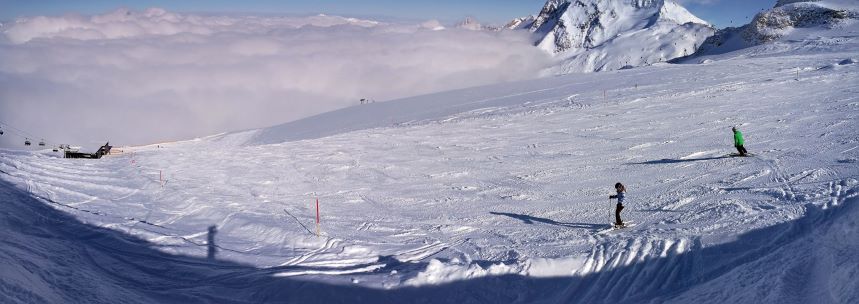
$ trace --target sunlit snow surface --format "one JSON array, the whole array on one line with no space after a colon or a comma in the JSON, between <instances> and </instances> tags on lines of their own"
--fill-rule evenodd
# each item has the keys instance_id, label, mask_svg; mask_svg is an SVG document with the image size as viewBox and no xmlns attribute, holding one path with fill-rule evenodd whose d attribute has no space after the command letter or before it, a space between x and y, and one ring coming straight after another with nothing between
<instances>
[{"instance_id":1,"label":"sunlit snow surface","mask_svg":"<svg viewBox=\"0 0 859 304\"><path fill-rule=\"evenodd\" d=\"M550 302L646 301L717 302L852 302L858 298L851 284L857 280L855 199L859 183L859 87L859 31L851 24L826 37L807 36L800 42L782 42L713 57L704 64L659 65L622 71L557 77L455 91L349 108L269 129L140 147L121 147L124 152L97 161L62 159L51 153L0 152L3 185L32 193L40 202L91 225L103 227L150 241L160 253L189 255L197 270L218 260L250 265L274 279L330 284L335 291L317 298L345 302L358 293L363 301ZM58 285L44 277L99 265L98 257L41 268L5 266L1 276L5 290L29 290L46 299L75 300L74 282ZM229 293L236 278L218 267L219 275L208 277L193 292L219 299L247 297L273 300L278 291L241 286L243 292ZM103 286L143 296L133 301L149 301L147 290L187 292L185 285L170 285L176 274L149 271L142 283L106 280ZM613 205L608 198L616 181L625 183L629 192L623 217L637 226L607 233ZM2 244L4 265L26 265L35 236ZM733 158L731 125L743 130L751 158ZM7 221L2 232L17 240L30 233ZM110 269L122 269L129 278L144 270L113 261ZM316 198L321 204L321 236L315 236ZM289 292L313 299L309 289L294 288ZM7 188L3 200L20 200ZM797 286L814 287L815 293L802 293ZM108 294L94 301L117 302ZM12 207L3 216L20 217Z\"/></svg>"}]
</instances>

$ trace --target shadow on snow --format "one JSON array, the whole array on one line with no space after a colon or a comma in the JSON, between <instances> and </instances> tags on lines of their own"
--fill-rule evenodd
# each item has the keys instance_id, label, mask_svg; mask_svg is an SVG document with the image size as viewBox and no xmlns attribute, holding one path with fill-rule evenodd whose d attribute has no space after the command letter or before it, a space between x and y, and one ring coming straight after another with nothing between
<instances>
[{"instance_id":1,"label":"shadow on snow","mask_svg":"<svg viewBox=\"0 0 859 304\"><path fill-rule=\"evenodd\" d=\"M582 228L592 230L596 230L608 228L612 226L608 224L577 223L564 223L555 221L550 219L531 216L530 215L509 213L501 212L490 212L490 214L497 215L501 215L517 219L521 221L526 224L533 224L536 222L565 227L574 228Z\"/></svg>"},{"instance_id":2,"label":"shadow on snow","mask_svg":"<svg viewBox=\"0 0 859 304\"><path fill-rule=\"evenodd\" d=\"M717 157L694 158L686 159L664 159L647 161L643 162L633 163L628 163L628 165L644 165L667 164L682 163L689 162L704 161L731 158L730 156L721 156Z\"/></svg>"},{"instance_id":3,"label":"shadow on snow","mask_svg":"<svg viewBox=\"0 0 859 304\"><path fill-rule=\"evenodd\" d=\"M261 269L240 263L217 260L212 248L208 257L196 257L166 253L158 250L158 245L119 231L89 225L33 197L0 177L0 263L8 265L0 274L0 302L54 302L127 303L399 303L506 303L514 302L613 303L619 302L630 303L666 300L702 283L715 279L740 265L766 258L768 254L808 233L839 218L856 218L856 202L846 202L841 207L824 210L808 205L808 215L801 219L745 233L729 243L705 247L697 239L689 251L634 262L587 275L546 278L511 275L489 276L433 285L399 287L387 290L364 287L356 284L336 284L312 281L302 277L275 277L275 273L286 270L309 268L292 266ZM391 257L380 257L379 262L387 264L376 276L398 269L414 274L425 269L427 263L400 262ZM539 222L563 226L573 225L529 216L505 213L492 213L519 219L527 223ZM216 231L210 230L212 240Z\"/></svg>"}]
</instances>

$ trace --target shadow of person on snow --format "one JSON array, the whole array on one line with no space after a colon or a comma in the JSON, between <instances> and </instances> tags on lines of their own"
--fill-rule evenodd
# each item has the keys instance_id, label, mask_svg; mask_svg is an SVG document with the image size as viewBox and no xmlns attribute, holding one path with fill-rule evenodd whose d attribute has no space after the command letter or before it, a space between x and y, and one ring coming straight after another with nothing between
<instances>
[{"instance_id":1,"label":"shadow of person on snow","mask_svg":"<svg viewBox=\"0 0 859 304\"><path fill-rule=\"evenodd\" d=\"M506 216L520 220L526 224L533 224L536 222L565 227L574 228L580 228L594 230L604 229L612 226L608 224L576 223L568 223L558 222L554 220L527 215L523 214L519 214L500 212L491 212L489 214Z\"/></svg>"},{"instance_id":2,"label":"shadow of person on snow","mask_svg":"<svg viewBox=\"0 0 859 304\"><path fill-rule=\"evenodd\" d=\"M212 260L214 260L217 252L217 246L215 243L215 236L217 232L217 227L216 225L212 225L208 227L207 240L207 259Z\"/></svg>"},{"instance_id":3,"label":"shadow of person on snow","mask_svg":"<svg viewBox=\"0 0 859 304\"><path fill-rule=\"evenodd\" d=\"M667 164L680 163L691 162L702 161L722 159L730 158L730 156L720 156L716 157L695 158L687 159L665 159L646 161L645 162L629 163L626 165L644 165Z\"/></svg>"}]
</instances>

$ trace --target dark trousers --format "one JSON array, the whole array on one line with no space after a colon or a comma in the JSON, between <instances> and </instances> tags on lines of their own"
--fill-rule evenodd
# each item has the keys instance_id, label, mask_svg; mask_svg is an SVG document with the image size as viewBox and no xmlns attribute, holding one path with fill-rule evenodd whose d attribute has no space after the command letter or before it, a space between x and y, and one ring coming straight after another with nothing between
<instances>
[{"instance_id":1,"label":"dark trousers","mask_svg":"<svg viewBox=\"0 0 859 304\"><path fill-rule=\"evenodd\" d=\"M744 155L746 155L748 153L746 149L742 146L744 145L738 145L736 146L735 146L741 156Z\"/></svg>"},{"instance_id":2,"label":"dark trousers","mask_svg":"<svg viewBox=\"0 0 859 304\"><path fill-rule=\"evenodd\" d=\"M623 225L623 223L620 217L620 213L624 208L625 207L621 204L619 202L616 206L616 210L615 214L616 218L616 225Z\"/></svg>"}]
</instances>

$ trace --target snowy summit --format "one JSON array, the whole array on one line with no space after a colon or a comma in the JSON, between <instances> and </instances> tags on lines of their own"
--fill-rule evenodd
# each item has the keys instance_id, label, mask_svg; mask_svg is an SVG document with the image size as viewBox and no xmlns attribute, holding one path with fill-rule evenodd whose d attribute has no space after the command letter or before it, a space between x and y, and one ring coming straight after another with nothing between
<instances>
[{"instance_id":1,"label":"snowy summit","mask_svg":"<svg viewBox=\"0 0 859 304\"><path fill-rule=\"evenodd\" d=\"M564 60L557 72L563 73L604 71L653 64L692 54L701 43L715 31L708 23L695 16L679 5L671 1L659 0L637 0L633 1L613 0L548 0L530 27L530 31L536 35L536 45L545 51L556 55Z\"/></svg>"}]
</instances>

